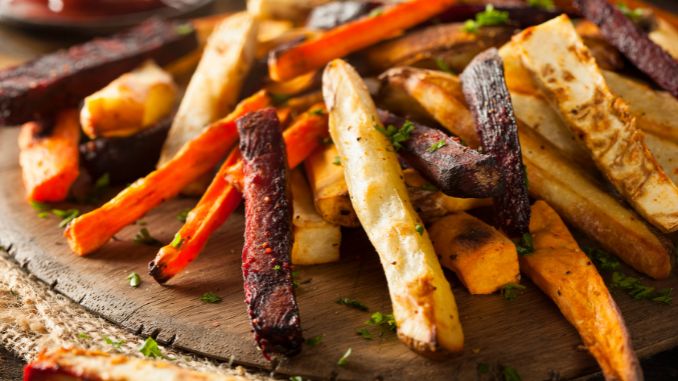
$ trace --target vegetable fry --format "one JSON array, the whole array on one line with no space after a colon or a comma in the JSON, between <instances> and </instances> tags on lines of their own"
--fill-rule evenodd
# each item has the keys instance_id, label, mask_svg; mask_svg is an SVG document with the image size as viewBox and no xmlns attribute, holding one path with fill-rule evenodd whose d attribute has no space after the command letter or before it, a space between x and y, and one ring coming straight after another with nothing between
<instances>
[{"instance_id":1,"label":"vegetable fry","mask_svg":"<svg viewBox=\"0 0 678 381\"><path fill-rule=\"evenodd\" d=\"M51 129L43 123L35 122L29 122L23 125L19 134L20 162L26 193L28 200L43 202L56 202L65 200L71 186L79 174L78 163L79 159L78 144L80 136L77 110L68 110L59 113ZM43 129L47 129L48 136L41 136Z\"/></svg>"},{"instance_id":2,"label":"vegetable fry","mask_svg":"<svg viewBox=\"0 0 678 381\"><path fill-rule=\"evenodd\" d=\"M85 98L80 114L80 122L84 133L92 139L99 137L127 137L152 126L167 116L173 109L178 91L171 76L152 61L146 61L143 65L130 72L119 77L102 89Z\"/></svg>"},{"instance_id":3,"label":"vegetable fry","mask_svg":"<svg viewBox=\"0 0 678 381\"><path fill-rule=\"evenodd\" d=\"M492 153L504 176L504 192L494 197L496 220L501 230L511 236L522 237L528 230L530 215L530 206L525 173L516 123L510 96L504 78L503 63L496 49L492 48L477 56L462 73L461 77L465 98L474 116L484 152Z\"/></svg>"},{"instance_id":4,"label":"vegetable fry","mask_svg":"<svg viewBox=\"0 0 678 381\"><path fill-rule=\"evenodd\" d=\"M300 324L299 311L294 292L291 264L292 236L292 205L290 197L289 181L284 141L276 114L274 109L264 109L244 116L237 121L240 138L240 150L244 161L245 238L242 254L242 266L245 294L245 300L257 343L267 358L272 352L292 356L298 354L304 341Z\"/></svg>"},{"instance_id":5,"label":"vegetable fry","mask_svg":"<svg viewBox=\"0 0 678 381\"><path fill-rule=\"evenodd\" d=\"M342 57L390 37L408 28L416 25L441 12L451 5L455 4L457 0L414 0L406 2L399 3L384 9L383 13L370 17L364 17L340 26L324 33L318 37L302 43L286 50L273 53L269 58L269 70L271 78L277 81L288 80L300 75L322 67L333 59Z\"/></svg>"},{"instance_id":6,"label":"vegetable fry","mask_svg":"<svg viewBox=\"0 0 678 381\"><path fill-rule=\"evenodd\" d=\"M64 233L73 252L79 255L86 255L100 248L119 230L140 218L147 212L162 202L177 195L183 187L210 171L225 155L227 151L237 140L235 119L249 112L269 105L270 101L265 92L260 92L241 102L235 110L228 116L212 124L184 146L174 158L160 168L132 184L104 205L75 219L68 227Z\"/></svg>"},{"instance_id":7,"label":"vegetable fry","mask_svg":"<svg viewBox=\"0 0 678 381\"><path fill-rule=\"evenodd\" d=\"M316 211L313 204L312 194L301 170L297 169L291 172L291 185L293 201L293 227L294 241L292 249L291 260L294 265L314 265L339 261L340 256L341 230L339 226L331 224L324 220Z\"/></svg>"},{"instance_id":8,"label":"vegetable fry","mask_svg":"<svg viewBox=\"0 0 678 381\"><path fill-rule=\"evenodd\" d=\"M568 17L564 15L514 36L521 51L521 57L525 66L532 74L574 135L586 146L596 165L622 195L654 226L665 232L678 231L678 188L668 178L644 143L642 133L636 128L635 119L631 117L624 102L613 96L590 54L576 33Z\"/></svg>"},{"instance_id":9,"label":"vegetable fry","mask_svg":"<svg viewBox=\"0 0 678 381\"><path fill-rule=\"evenodd\" d=\"M343 61L335 59L326 67L323 78L323 93L330 115L330 132L340 155L353 205L362 225L380 257L389 287L399 338L415 351L427 353L436 352L441 349L449 351L460 351L463 346L463 335L453 294L436 257L431 242L409 200L398 160L386 137L373 126L379 125L377 112L364 83L352 67Z\"/></svg>"},{"instance_id":10,"label":"vegetable fry","mask_svg":"<svg viewBox=\"0 0 678 381\"><path fill-rule=\"evenodd\" d=\"M186 90L163 148L158 165L160 167L170 161L186 143L199 134L201 130L230 111L237 101L241 86L253 62L256 48L258 21L252 16L243 12L231 16L220 22L210 36L199 64Z\"/></svg>"},{"instance_id":11,"label":"vegetable fry","mask_svg":"<svg viewBox=\"0 0 678 381\"><path fill-rule=\"evenodd\" d=\"M520 257L520 268L535 284L555 302L568 321L577 329L585 345L601 367L606 380L643 380L639 362L633 350L631 340L620 312L601 277L587 256L581 250L563 222L553 209L546 202L537 201L532 208L532 217L530 228L534 244L534 253Z\"/></svg>"},{"instance_id":12,"label":"vegetable fry","mask_svg":"<svg viewBox=\"0 0 678 381\"><path fill-rule=\"evenodd\" d=\"M519 282L520 277L517 252L514 243L491 226L476 218L465 213L458 213L449 215L438 220L431 225L429 229L432 242L443 266L453 270L471 294L490 294L500 289L507 284Z\"/></svg>"}]
</instances>

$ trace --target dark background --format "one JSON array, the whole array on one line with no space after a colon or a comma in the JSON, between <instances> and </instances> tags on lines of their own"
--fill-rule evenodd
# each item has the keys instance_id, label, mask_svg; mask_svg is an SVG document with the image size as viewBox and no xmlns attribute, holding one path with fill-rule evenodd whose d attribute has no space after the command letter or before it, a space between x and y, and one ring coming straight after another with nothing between
<instances>
[{"instance_id":1,"label":"dark background","mask_svg":"<svg viewBox=\"0 0 678 381\"><path fill-rule=\"evenodd\" d=\"M646 380L651 381L663 381L678 380L678 348L654 356L642 361L642 365ZM0 346L0 381L14 381L22 379L22 370L24 363L2 348ZM242 6L243 0L217 0L216 9L229 9L238 8L239 3ZM678 0L647 0L650 2L674 11L678 13ZM602 376L595 376L593 377L586 377L582 380L593 381L603 380Z\"/></svg>"}]
</instances>

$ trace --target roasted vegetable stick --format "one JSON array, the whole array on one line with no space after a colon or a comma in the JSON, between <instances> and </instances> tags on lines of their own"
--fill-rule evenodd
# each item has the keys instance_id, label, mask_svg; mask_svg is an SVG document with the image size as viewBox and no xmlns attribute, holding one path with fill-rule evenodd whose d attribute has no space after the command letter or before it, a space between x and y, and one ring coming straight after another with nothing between
<instances>
[{"instance_id":1,"label":"roasted vegetable stick","mask_svg":"<svg viewBox=\"0 0 678 381\"><path fill-rule=\"evenodd\" d=\"M342 60L334 60L328 64L323 77L323 95L330 114L330 133L340 155L352 203L363 227L380 257L387 279L399 338L415 351L427 353L443 350L459 352L463 346L463 335L455 302L450 286L445 278L429 238L409 200L397 157L387 138L373 126L379 124L377 112L364 83L354 69Z\"/></svg>"},{"instance_id":2,"label":"roasted vegetable stick","mask_svg":"<svg viewBox=\"0 0 678 381\"><path fill-rule=\"evenodd\" d=\"M199 64L186 90L163 148L158 166L159 167L171 160L183 146L187 142L199 134L206 126L230 112L238 99L240 89L254 59L256 47L258 22L253 16L242 12L228 17L217 26L210 36Z\"/></svg>"},{"instance_id":3,"label":"roasted vegetable stick","mask_svg":"<svg viewBox=\"0 0 678 381\"><path fill-rule=\"evenodd\" d=\"M137 133L152 126L170 114L175 105L178 90L171 76L152 61L147 61L141 66L130 72L123 75L95 93L86 97L80 112L80 123L84 133L92 139L99 137L126 137Z\"/></svg>"},{"instance_id":4,"label":"roasted vegetable stick","mask_svg":"<svg viewBox=\"0 0 678 381\"><path fill-rule=\"evenodd\" d=\"M525 173L518 134L510 95L506 86L502 61L496 49L492 48L477 56L462 73L461 77L465 98L474 116L483 151L493 155L504 176L504 191L493 198L497 224L507 235L520 237L529 231L530 206Z\"/></svg>"},{"instance_id":5,"label":"roasted vegetable stick","mask_svg":"<svg viewBox=\"0 0 678 381\"><path fill-rule=\"evenodd\" d=\"M656 18L656 28L649 33L649 38L669 53L673 58L678 60L678 25L673 25L661 18Z\"/></svg>"},{"instance_id":6,"label":"roasted vegetable stick","mask_svg":"<svg viewBox=\"0 0 678 381\"><path fill-rule=\"evenodd\" d=\"M461 138L464 143L473 148L477 148L480 144L473 117L465 104L460 81L457 77L438 71L410 68L392 68L380 76L382 83L379 93L397 92L411 98L402 103L415 103L453 134Z\"/></svg>"},{"instance_id":7,"label":"roasted vegetable stick","mask_svg":"<svg viewBox=\"0 0 678 381\"><path fill-rule=\"evenodd\" d=\"M282 51L274 52L269 58L269 71L272 79L278 81L288 80L300 75L320 68L333 59L342 57L390 37L408 28L416 25L443 11L448 7L456 3L456 0L411 0L385 8L383 12L373 17L364 17L328 31L316 38Z\"/></svg>"},{"instance_id":8,"label":"roasted vegetable stick","mask_svg":"<svg viewBox=\"0 0 678 381\"><path fill-rule=\"evenodd\" d=\"M589 258L580 250L576 242L559 216L546 202L537 201L532 208L532 217L530 228L534 244L534 253L520 257L520 266L522 271L545 293L556 303L565 317L578 331L586 347L600 365L606 380L643 381L642 369L634 352L629 334L619 310L604 282Z\"/></svg>"},{"instance_id":9,"label":"roasted vegetable stick","mask_svg":"<svg viewBox=\"0 0 678 381\"><path fill-rule=\"evenodd\" d=\"M275 19L290 20L294 22L303 22L311 10L318 6L333 0L247 0L247 11L262 19Z\"/></svg>"},{"instance_id":10,"label":"roasted vegetable stick","mask_svg":"<svg viewBox=\"0 0 678 381\"><path fill-rule=\"evenodd\" d=\"M10 125L29 121L37 114L53 114L55 110L76 106L86 96L103 87L116 78L133 69L148 59L154 59L160 66L183 56L197 47L195 33L189 25L152 19L124 33L105 39L98 39L44 56L24 64L0 72L0 125Z\"/></svg>"},{"instance_id":11,"label":"roasted vegetable stick","mask_svg":"<svg viewBox=\"0 0 678 381\"><path fill-rule=\"evenodd\" d=\"M268 106L271 101L265 92L260 92L243 101L237 107L229 116L212 124L184 146L174 158L165 165L143 178L138 180L101 207L76 218L65 231L65 235L72 250L79 255L86 255L100 248L119 230L140 218L148 211L162 202L177 195L183 187L208 172L225 156L227 151L237 141L237 132L234 120L251 111Z\"/></svg>"},{"instance_id":12,"label":"roasted vegetable stick","mask_svg":"<svg viewBox=\"0 0 678 381\"><path fill-rule=\"evenodd\" d=\"M524 162L527 169L530 194L536 198L545 200L567 221L638 271L658 279L667 278L671 272L671 255L673 249L668 241L659 237L636 213L624 206L571 161L560 155L553 146L528 128L520 127L520 137Z\"/></svg>"},{"instance_id":13,"label":"roasted vegetable stick","mask_svg":"<svg viewBox=\"0 0 678 381\"><path fill-rule=\"evenodd\" d=\"M678 184L678 144L674 142L661 137L659 137L650 133L644 135L646 145L669 178L676 184Z\"/></svg>"},{"instance_id":14,"label":"roasted vegetable stick","mask_svg":"<svg viewBox=\"0 0 678 381\"><path fill-rule=\"evenodd\" d=\"M642 134L636 127L635 119L629 114L626 104L610 92L603 77L587 49L578 36L568 17L564 15L514 36L521 51L521 57L525 66L532 74L550 101L559 112L564 122L587 148L592 158L600 170L633 207L653 225L665 232L678 231L678 188L666 175L644 143Z\"/></svg>"},{"instance_id":15,"label":"roasted vegetable stick","mask_svg":"<svg viewBox=\"0 0 678 381\"><path fill-rule=\"evenodd\" d=\"M213 232L223 224L241 200L241 192L244 180L242 157L239 150L235 149L223 164L198 203L189 214L186 222L177 233L173 242L160 249L156 257L149 265L149 272L159 283L164 283L180 272L199 255ZM300 164L311 152L320 145L320 140L327 135L327 116L316 111L324 109L324 104L314 106L305 114L299 117L295 123L283 133L287 148L288 166L293 168Z\"/></svg>"},{"instance_id":16,"label":"roasted vegetable stick","mask_svg":"<svg viewBox=\"0 0 678 381\"><path fill-rule=\"evenodd\" d=\"M605 0L574 0L574 4L585 17L598 25L603 36L618 49L639 69L650 77L656 83L678 99L678 62L671 55L650 39L648 35L634 24L632 20L628 18L613 4Z\"/></svg>"},{"instance_id":17,"label":"roasted vegetable stick","mask_svg":"<svg viewBox=\"0 0 678 381\"><path fill-rule=\"evenodd\" d=\"M458 213L446 216L434 222L429 229L431 239L442 265L455 272L458 277L471 294L490 294L510 283L518 283L520 279L517 250L513 242L491 226L476 218L466 213Z\"/></svg>"},{"instance_id":18,"label":"roasted vegetable stick","mask_svg":"<svg viewBox=\"0 0 678 381\"><path fill-rule=\"evenodd\" d=\"M23 125L19 134L20 162L26 194L28 200L43 202L56 202L65 200L71 186L78 176L79 172L79 159L78 144L80 136L80 127L78 121L78 115L76 110L67 110L60 113L54 121L44 122L30 122ZM53 122L53 126L45 125Z\"/></svg>"},{"instance_id":19,"label":"roasted vegetable stick","mask_svg":"<svg viewBox=\"0 0 678 381\"><path fill-rule=\"evenodd\" d=\"M242 265L245 293L245 298L256 341L266 357L275 352L291 356L300 352L303 341L297 302L295 297L291 266L292 234L292 203L290 197L289 181L285 148L280 126L274 109L267 109L248 114L237 121L240 137L240 150L244 161L245 239L242 254Z\"/></svg>"},{"instance_id":20,"label":"roasted vegetable stick","mask_svg":"<svg viewBox=\"0 0 678 381\"><path fill-rule=\"evenodd\" d=\"M340 256L341 230L339 226L328 223L317 213L313 204L312 194L301 170L291 171L291 185L293 201L293 228L294 240L291 257L293 265L314 265L339 261Z\"/></svg>"}]
</instances>

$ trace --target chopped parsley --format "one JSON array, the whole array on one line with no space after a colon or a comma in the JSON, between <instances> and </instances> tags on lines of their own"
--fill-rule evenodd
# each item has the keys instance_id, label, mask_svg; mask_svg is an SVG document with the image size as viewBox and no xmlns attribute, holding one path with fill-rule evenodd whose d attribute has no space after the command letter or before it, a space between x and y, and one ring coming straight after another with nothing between
<instances>
[{"instance_id":1,"label":"chopped parsley","mask_svg":"<svg viewBox=\"0 0 678 381\"><path fill-rule=\"evenodd\" d=\"M304 381L302 377L300 376L290 376L289 379L289 381Z\"/></svg>"},{"instance_id":2,"label":"chopped parsley","mask_svg":"<svg viewBox=\"0 0 678 381\"><path fill-rule=\"evenodd\" d=\"M135 243L147 245L152 246L156 246L161 244L161 242L152 236L151 235L149 231L146 227L144 227L139 230L139 232L135 235L134 240Z\"/></svg>"},{"instance_id":3,"label":"chopped parsley","mask_svg":"<svg viewBox=\"0 0 678 381\"><path fill-rule=\"evenodd\" d=\"M418 224L415 225L415 230L419 235L423 235L425 230L423 226L424 225Z\"/></svg>"},{"instance_id":4,"label":"chopped parsley","mask_svg":"<svg viewBox=\"0 0 678 381\"><path fill-rule=\"evenodd\" d=\"M174 237L174 238L170 244L171 247L178 249L180 249L184 242L184 238L181 237L180 233L176 233Z\"/></svg>"},{"instance_id":5,"label":"chopped parsley","mask_svg":"<svg viewBox=\"0 0 678 381\"><path fill-rule=\"evenodd\" d=\"M435 59L435 63L439 70L445 72L452 74L454 74L454 73L444 59L440 57L436 57Z\"/></svg>"},{"instance_id":6,"label":"chopped parsley","mask_svg":"<svg viewBox=\"0 0 678 381\"><path fill-rule=\"evenodd\" d=\"M377 124L374 125L374 127L388 138L391 142L394 148L398 150L402 147L402 143L408 140L412 131L414 130L414 125L410 120L406 120L400 128L398 128L392 125L389 125L385 128Z\"/></svg>"},{"instance_id":7,"label":"chopped parsley","mask_svg":"<svg viewBox=\"0 0 678 381\"><path fill-rule=\"evenodd\" d=\"M519 255L523 256L528 255L534 252L533 239L530 233L525 233L516 244L516 248Z\"/></svg>"},{"instance_id":8,"label":"chopped parsley","mask_svg":"<svg viewBox=\"0 0 678 381\"><path fill-rule=\"evenodd\" d=\"M136 288L140 285L141 281L139 274L135 272L131 272L127 277L127 279L129 282L130 287Z\"/></svg>"},{"instance_id":9,"label":"chopped parsley","mask_svg":"<svg viewBox=\"0 0 678 381\"><path fill-rule=\"evenodd\" d=\"M486 363L478 363L477 366L477 373L480 374L486 374L490 372L490 365Z\"/></svg>"},{"instance_id":10,"label":"chopped parsley","mask_svg":"<svg viewBox=\"0 0 678 381\"><path fill-rule=\"evenodd\" d=\"M126 343L126 341L125 340L121 340L117 341L112 339L107 336L103 336L103 339L106 344L110 345L114 348L116 349L120 349L122 345Z\"/></svg>"},{"instance_id":11,"label":"chopped parsley","mask_svg":"<svg viewBox=\"0 0 678 381\"><path fill-rule=\"evenodd\" d=\"M503 380L506 381L522 381L522 380L519 374L515 368L508 366L503 366L502 368L502 372Z\"/></svg>"},{"instance_id":12,"label":"chopped parsley","mask_svg":"<svg viewBox=\"0 0 678 381\"><path fill-rule=\"evenodd\" d=\"M368 320L367 324L384 328L385 327L394 332L396 331L396 324L395 319L393 314L384 314L380 312L376 312L371 315L370 320Z\"/></svg>"},{"instance_id":13,"label":"chopped parsley","mask_svg":"<svg viewBox=\"0 0 678 381\"><path fill-rule=\"evenodd\" d=\"M334 160L333 160L332 164L339 166L341 166L341 160L339 156L335 156Z\"/></svg>"},{"instance_id":14,"label":"chopped parsley","mask_svg":"<svg viewBox=\"0 0 678 381\"><path fill-rule=\"evenodd\" d=\"M189 212L190 214L191 209L187 209L178 213L176 217L177 219L178 220L183 223L186 223L188 216Z\"/></svg>"},{"instance_id":15,"label":"chopped parsley","mask_svg":"<svg viewBox=\"0 0 678 381\"><path fill-rule=\"evenodd\" d=\"M373 338L372 334L368 328L364 327L359 329L356 331L356 334L362 337L363 339L368 340L372 340Z\"/></svg>"},{"instance_id":16,"label":"chopped parsley","mask_svg":"<svg viewBox=\"0 0 678 381\"><path fill-rule=\"evenodd\" d=\"M384 8L382 7L377 7L370 12L367 17L370 18L377 17L383 14Z\"/></svg>"},{"instance_id":17,"label":"chopped parsley","mask_svg":"<svg viewBox=\"0 0 678 381\"><path fill-rule=\"evenodd\" d=\"M501 291L501 294L506 300L511 301L517 298L517 297L522 291L526 289L526 287L520 284L514 283L509 283L502 287Z\"/></svg>"},{"instance_id":18,"label":"chopped parsley","mask_svg":"<svg viewBox=\"0 0 678 381\"><path fill-rule=\"evenodd\" d=\"M64 228L74 219L79 216L79 209L69 209L65 210L57 209L52 209L51 212L56 216L61 219L59 226L60 228Z\"/></svg>"},{"instance_id":19,"label":"chopped parsley","mask_svg":"<svg viewBox=\"0 0 678 381\"><path fill-rule=\"evenodd\" d=\"M628 7L625 3L619 3L618 2L617 7L624 15L625 16L631 20L631 21L636 22L640 21L643 17L645 10L642 8L638 8L632 9Z\"/></svg>"},{"instance_id":20,"label":"chopped parsley","mask_svg":"<svg viewBox=\"0 0 678 381\"><path fill-rule=\"evenodd\" d=\"M344 305L351 308L366 312L368 311L368 307L359 301L354 299L343 297L345 298L339 298L336 302L337 304Z\"/></svg>"},{"instance_id":21,"label":"chopped parsley","mask_svg":"<svg viewBox=\"0 0 678 381\"><path fill-rule=\"evenodd\" d=\"M321 343L323 339L323 335L318 335L305 340L306 345L311 346L309 347L314 347Z\"/></svg>"},{"instance_id":22,"label":"chopped parsley","mask_svg":"<svg viewBox=\"0 0 678 381\"><path fill-rule=\"evenodd\" d=\"M337 362L337 365L342 366L344 366L348 364L348 358L351 354L352 352L352 348L348 348L348 349L340 358Z\"/></svg>"},{"instance_id":23,"label":"chopped parsley","mask_svg":"<svg viewBox=\"0 0 678 381\"><path fill-rule=\"evenodd\" d=\"M206 303L213 304L218 303L222 301L222 298L214 293L210 292L205 292L200 298L200 300Z\"/></svg>"},{"instance_id":24,"label":"chopped parsley","mask_svg":"<svg viewBox=\"0 0 678 381\"><path fill-rule=\"evenodd\" d=\"M321 108L319 108L310 111L310 114L318 116L322 116L325 115L325 111Z\"/></svg>"},{"instance_id":25,"label":"chopped parsley","mask_svg":"<svg viewBox=\"0 0 678 381\"><path fill-rule=\"evenodd\" d=\"M530 7L539 8L550 11L555 10L555 5L553 1L554 0L528 0L528 4Z\"/></svg>"},{"instance_id":26,"label":"chopped parsley","mask_svg":"<svg viewBox=\"0 0 678 381\"><path fill-rule=\"evenodd\" d=\"M176 33L180 35L186 35L192 33L194 30L190 23L183 23L185 24L177 25L175 28Z\"/></svg>"},{"instance_id":27,"label":"chopped parsley","mask_svg":"<svg viewBox=\"0 0 678 381\"><path fill-rule=\"evenodd\" d=\"M447 144L444 139L440 139L440 140L432 144L427 150L427 152L434 152L446 146Z\"/></svg>"},{"instance_id":28,"label":"chopped parsley","mask_svg":"<svg viewBox=\"0 0 678 381\"><path fill-rule=\"evenodd\" d=\"M506 11L500 11L495 9L493 5L487 4L485 10L476 14L474 19L467 20L464 25L464 31L471 33L476 33L480 27L491 26L509 24L509 13Z\"/></svg>"},{"instance_id":29,"label":"chopped parsley","mask_svg":"<svg viewBox=\"0 0 678 381\"><path fill-rule=\"evenodd\" d=\"M588 256L595 264L600 270L610 271L617 270L620 266L620 262L609 254L602 250L596 248L583 246L583 250Z\"/></svg>"},{"instance_id":30,"label":"chopped parsley","mask_svg":"<svg viewBox=\"0 0 678 381\"><path fill-rule=\"evenodd\" d=\"M152 337L148 337L139 349L139 350L145 357L154 358L163 358L163 355L156 341Z\"/></svg>"},{"instance_id":31,"label":"chopped parsley","mask_svg":"<svg viewBox=\"0 0 678 381\"><path fill-rule=\"evenodd\" d=\"M77 336L78 338L84 340L91 340L92 338L91 336L84 332L81 332L77 334Z\"/></svg>"},{"instance_id":32,"label":"chopped parsley","mask_svg":"<svg viewBox=\"0 0 678 381\"><path fill-rule=\"evenodd\" d=\"M435 185L428 183L424 183L421 187L422 190L430 191L434 192L439 190L438 189Z\"/></svg>"},{"instance_id":33,"label":"chopped parsley","mask_svg":"<svg viewBox=\"0 0 678 381\"><path fill-rule=\"evenodd\" d=\"M278 271L279 271L283 268L279 265L274 265L273 268L273 270Z\"/></svg>"},{"instance_id":34,"label":"chopped parsley","mask_svg":"<svg viewBox=\"0 0 678 381\"><path fill-rule=\"evenodd\" d=\"M280 106L285 104L291 97L290 95L285 94L281 94L271 93L270 96L272 101L275 106Z\"/></svg>"}]
</instances>

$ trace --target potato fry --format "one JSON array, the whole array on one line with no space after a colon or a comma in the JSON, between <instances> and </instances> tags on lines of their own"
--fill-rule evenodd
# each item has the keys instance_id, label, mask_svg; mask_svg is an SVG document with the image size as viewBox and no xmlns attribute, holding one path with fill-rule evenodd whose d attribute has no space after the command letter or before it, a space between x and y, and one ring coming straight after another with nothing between
<instances>
[{"instance_id":1,"label":"potato fry","mask_svg":"<svg viewBox=\"0 0 678 381\"><path fill-rule=\"evenodd\" d=\"M387 138L373 126L380 123L375 107L364 83L354 69L344 61L334 60L328 64L323 77L323 93L330 115L330 132L340 156L352 203L364 229L381 258L389 287L399 338L416 352L430 353L442 350L457 352L463 348L463 335L454 297L437 259L430 239L409 200L397 157Z\"/></svg>"},{"instance_id":2,"label":"potato fry","mask_svg":"<svg viewBox=\"0 0 678 381\"><path fill-rule=\"evenodd\" d=\"M586 347L599 364L607 380L639 381L643 379L639 362L633 350L629 334L619 310L602 279L588 257L580 250L576 242L559 216L546 202L538 201L532 207L532 217L530 228L534 244L534 253L520 257L521 270L546 294L556 303L565 317L578 331Z\"/></svg>"}]
</instances>

